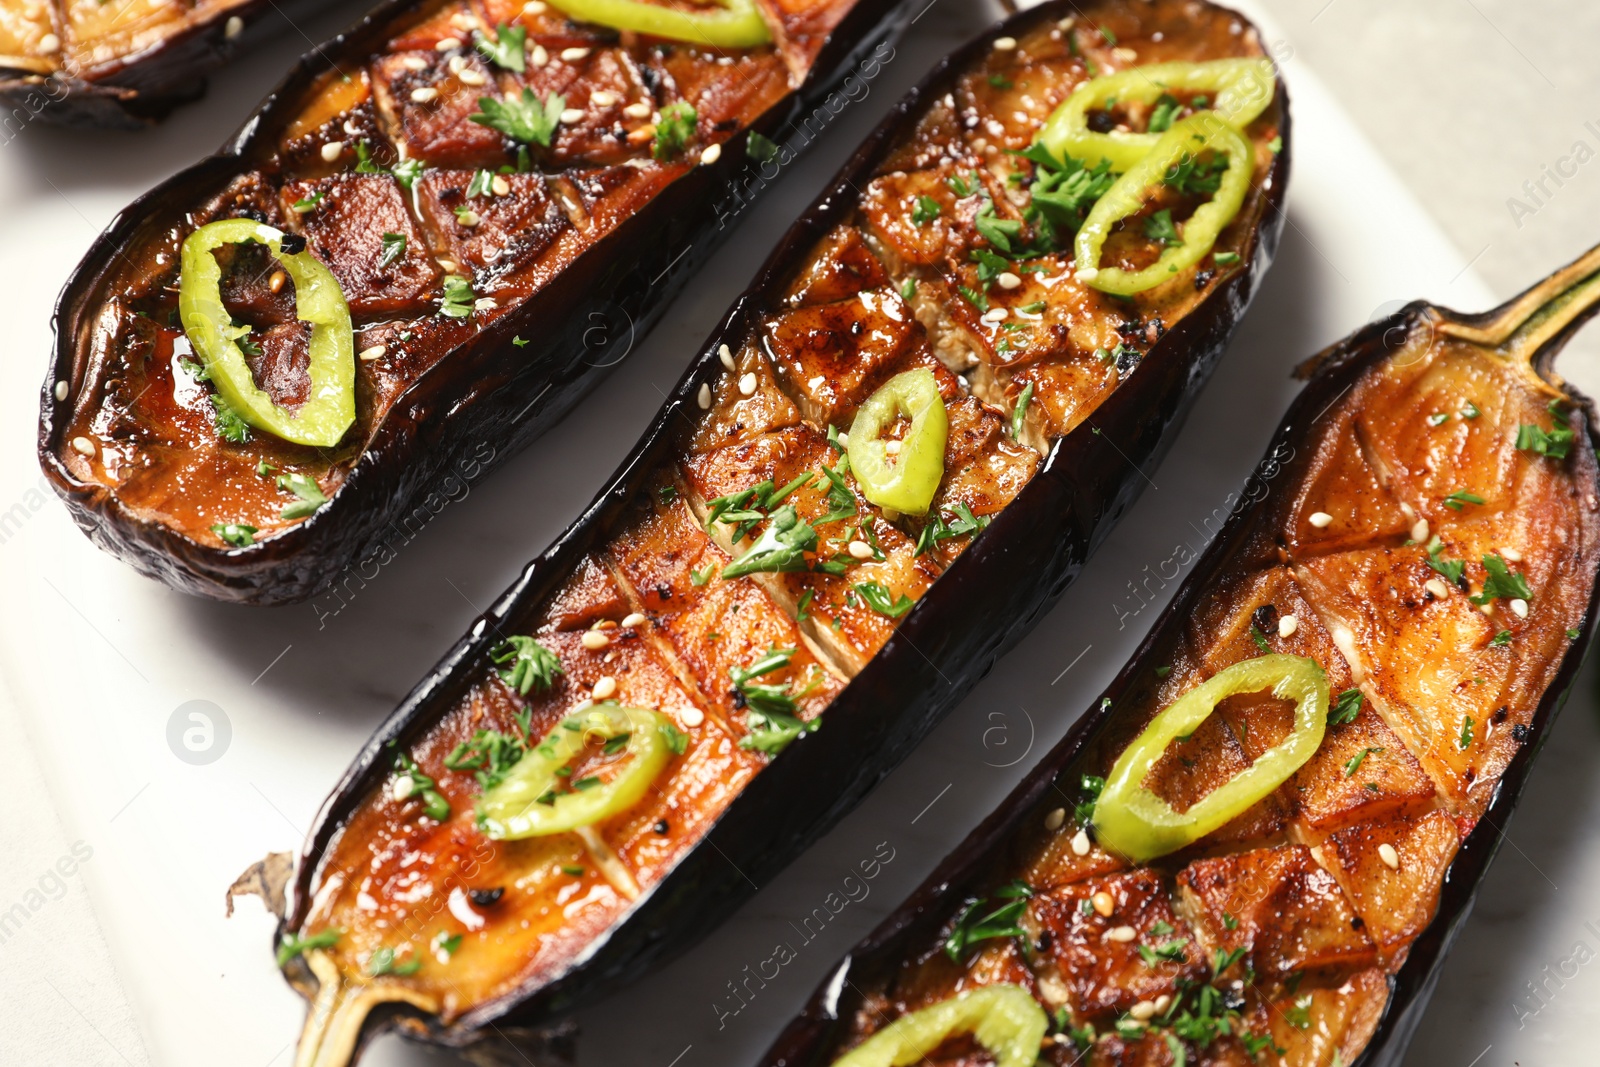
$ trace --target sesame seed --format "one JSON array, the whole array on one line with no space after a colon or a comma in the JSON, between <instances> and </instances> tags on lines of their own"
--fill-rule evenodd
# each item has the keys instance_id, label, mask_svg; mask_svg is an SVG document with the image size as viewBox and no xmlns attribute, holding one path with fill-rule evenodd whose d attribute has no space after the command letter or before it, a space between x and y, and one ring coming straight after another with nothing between
<instances>
[{"instance_id":1,"label":"sesame seed","mask_svg":"<svg viewBox=\"0 0 1600 1067\"><path fill-rule=\"evenodd\" d=\"M595 700L604 700L613 696L617 689L617 680L612 676L607 675L600 678L595 684L592 690L592 695Z\"/></svg>"},{"instance_id":2,"label":"sesame seed","mask_svg":"<svg viewBox=\"0 0 1600 1067\"><path fill-rule=\"evenodd\" d=\"M1054 808L1046 816L1044 823L1045 828L1049 831L1056 831L1064 824L1066 813L1064 808Z\"/></svg>"},{"instance_id":3,"label":"sesame seed","mask_svg":"<svg viewBox=\"0 0 1600 1067\"><path fill-rule=\"evenodd\" d=\"M756 391L757 385L757 378L754 372L746 372L739 380L738 387L741 394L745 396L750 396Z\"/></svg>"},{"instance_id":4,"label":"sesame seed","mask_svg":"<svg viewBox=\"0 0 1600 1067\"><path fill-rule=\"evenodd\" d=\"M466 67L467 60L464 56L458 55L450 58L447 65L451 73L458 74Z\"/></svg>"},{"instance_id":5,"label":"sesame seed","mask_svg":"<svg viewBox=\"0 0 1600 1067\"><path fill-rule=\"evenodd\" d=\"M862 540L857 539L850 542L848 546L849 553L854 559L861 560L866 560L871 558L873 554L872 547Z\"/></svg>"},{"instance_id":6,"label":"sesame seed","mask_svg":"<svg viewBox=\"0 0 1600 1067\"><path fill-rule=\"evenodd\" d=\"M997 323L1002 321L1008 317L1009 313L1008 309L1001 307L995 307L984 313L982 317L983 321L990 323Z\"/></svg>"},{"instance_id":7,"label":"sesame seed","mask_svg":"<svg viewBox=\"0 0 1600 1067\"><path fill-rule=\"evenodd\" d=\"M820 390L826 383L826 378L820 374L808 380L807 385L810 390L815 391Z\"/></svg>"},{"instance_id":8,"label":"sesame seed","mask_svg":"<svg viewBox=\"0 0 1600 1067\"><path fill-rule=\"evenodd\" d=\"M703 165L710 165L715 163L719 160L722 153L722 149L720 144L713 144L706 147L701 153L700 160Z\"/></svg>"},{"instance_id":9,"label":"sesame seed","mask_svg":"<svg viewBox=\"0 0 1600 1067\"><path fill-rule=\"evenodd\" d=\"M438 89L431 87L422 87L413 90L410 95L412 101L418 103L427 103L435 100L438 96Z\"/></svg>"},{"instance_id":10,"label":"sesame seed","mask_svg":"<svg viewBox=\"0 0 1600 1067\"><path fill-rule=\"evenodd\" d=\"M583 110L576 108L567 108L561 112L559 117L561 122L569 125L581 122L585 114Z\"/></svg>"},{"instance_id":11,"label":"sesame seed","mask_svg":"<svg viewBox=\"0 0 1600 1067\"><path fill-rule=\"evenodd\" d=\"M1138 57L1135 51L1126 47L1119 46L1112 49L1113 56L1118 62L1126 64L1132 64L1136 62Z\"/></svg>"},{"instance_id":12,"label":"sesame seed","mask_svg":"<svg viewBox=\"0 0 1600 1067\"><path fill-rule=\"evenodd\" d=\"M1099 272L1098 268L1086 267L1075 271L1075 279L1084 283L1088 283L1094 281L1098 276Z\"/></svg>"},{"instance_id":13,"label":"sesame seed","mask_svg":"<svg viewBox=\"0 0 1600 1067\"><path fill-rule=\"evenodd\" d=\"M366 348L359 353L359 358L364 361L374 361L383 357L387 352L386 346L382 344L378 344Z\"/></svg>"},{"instance_id":14,"label":"sesame seed","mask_svg":"<svg viewBox=\"0 0 1600 1067\"><path fill-rule=\"evenodd\" d=\"M467 228L472 228L477 226L481 221L481 217L474 211L468 210L460 213L456 216L460 225Z\"/></svg>"},{"instance_id":15,"label":"sesame seed","mask_svg":"<svg viewBox=\"0 0 1600 1067\"><path fill-rule=\"evenodd\" d=\"M442 269L450 273L454 273L459 271L459 265L456 261L446 258L442 258L437 261Z\"/></svg>"},{"instance_id":16,"label":"sesame seed","mask_svg":"<svg viewBox=\"0 0 1600 1067\"><path fill-rule=\"evenodd\" d=\"M1378 846L1378 854L1383 863L1392 869L1398 870L1400 863L1398 853L1392 844L1385 842Z\"/></svg>"},{"instance_id":17,"label":"sesame seed","mask_svg":"<svg viewBox=\"0 0 1600 1067\"><path fill-rule=\"evenodd\" d=\"M47 33L41 37L38 43L38 49L41 54L49 55L59 51L61 44L59 36L54 33Z\"/></svg>"},{"instance_id":18,"label":"sesame seed","mask_svg":"<svg viewBox=\"0 0 1600 1067\"><path fill-rule=\"evenodd\" d=\"M95 451L94 445L87 437L81 436L75 436L71 443L71 447L80 454L86 456L93 456Z\"/></svg>"},{"instance_id":19,"label":"sesame seed","mask_svg":"<svg viewBox=\"0 0 1600 1067\"><path fill-rule=\"evenodd\" d=\"M485 85L488 79L483 73L471 68L465 68L459 72L457 76L459 81L468 86L479 87Z\"/></svg>"},{"instance_id":20,"label":"sesame seed","mask_svg":"<svg viewBox=\"0 0 1600 1067\"><path fill-rule=\"evenodd\" d=\"M636 102L625 107L623 110L624 115L630 118L639 119L650 118L653 109L650 104L645 102Z\"/></svg>"},{"instance_id":21,"label":"sesame seed","mask_svg":"<svg viewBox=\"0 0 1600 1067\"><path fill-rule=\"evenodd\" d=\"M1111 929L1105 934L1105 938L1110 941L1124 943L1131 942L1136 936L1136 930L1131 926L1123 925Z\"/></svg>"},{"instance_id":22,"label":"sesame seed","mask_svg":"<svg viewBox=\"0 0 1600 1067\"><path fill-rule=\"evenodd\" d=\"M1091 846L1089 838L1086 830L1080 828L1071 840L1071 848L1073 853L1078 856L1084 856L1088 854Z\"/></svg>"},{"instance_id":23,"label":"sesame seed","mask_svg":"<svg viewBox=\"0 0 1600 1067\"><path fill-rule=\"evenodd\" d=\"M474 311L487 311L496 309L499 305L496 299L491 297L484 297L477 299L474 303Z\"/></svg>"},{"instance_id":24,"label":"sesame seed","mask_svg":"<svg viewBox=\"0 0 1600 1067\"><path fill-rule=\"evenodd\" d=\"M1328 527L1333 522L1333 517L1328 513L1319 511L1311 514L1308 520L1311 526L1320 529Z\"/></svg>"},{"instance_id":25,"label":"sesame seed","mask_svg":"<svg viewBox=\"0 0 1600 1067\"><path fill-rule=\"evenodd\" d=\"M725 369L732 371L736 369L733 357L729 346L725 343L719 345L718 350L718 357Z\"/></svg>"},{"instance_id":26,"label":"sesame seed","mask_svg":"<svg viewBox=\"0 0 1600 1067\"><path fill-rule=\"evenodd\" d=\"M1296 616L1292 615L1284 615L1279 619L1278 632L1280 637L1285 638L1293 636L1296 632L1298 628L1298 621Z\"/></svg>"},{"instance_id":27,"label":"sesame seed","mask_svg":"<svg viewBox=\"0 0 1600 1067\"><path fill-rule=\"evenodd\" d=\"M624 628L633 628L642 625L648 620L644 614L635 612L628 615L622 620L621 625Z\"/></svg>"},{"instance_id":28,"label":"sesame seed","mask_svg":"<svg viewBox=\"0 0 1600 1067\"><path fill-rule=\"evenodd\" d=\"M1501 555L1507 562L1521 562L1523 558L1522 554L1514 548L1506 547L1501 549Z\"/></svg>"},{"instance_id":29,"label":"sesame seed","mask_svg":"<svg viewBox=\"0 0 1600 1067\"><path fill-rule=\"evenodd\" d=\"M541 68L547 65L549 61L549 55L547 50L541 45L535 45L527 55L527 62L536 68Z\"/></svg>"},{"instance_id":30,"label":"sesame seed","mask_svg":"<svg viewBox=\"0 0 1600 1067\"><path fill-rule=\"evenodd\" d=\"M402 65L407 69L413 71L419 71L426 70L429 65L427 61L417 56L407 56L402 61Z\"/></svg>"},{"instance_id":31,"label":"sesame seed","mask_svg":"<svg viewBox=\"0 0 1600 1067\"><path fill-rule=\"evenodd\" d=\"M502 175L496 175L491 182L491 189L496 196L505 196L510 193L511 187L508 179Z\"/></svg>"},{"instance_id":32,"label":"sesame seed","mask_svg":"<svg viewBox=\"0 0 1600 1067\"><path fill-rule=\"evenodd\" d=\"M331 141L324 144L321 148L320 153L323 160L330 163L336 161L343 152L345 144L341 141Z\"/></svg>"},{"instance_id":33,"label":"sesame seed","mask_svg":"<svg viewBox=\"0 0 1600 1067\"><path fill-rule=\"evenodd\" d=\"M1095 912L1102 917L1109 918L1115 911L1115 900L1109 892L1102 890L1094 893L1091 898L1091 904Z\"/></svg>"},{"instance_id":34,"label":"sesame seed","mask_svg":"<svg viewBox=\"0 0 1600 1067\"><path fill-rule=\"evenodd\" d=\"M681 710L680 717L684 725L692 728L701 725L704 721L704 713L699 709L695 707L688 707Z\"/></svg>"},{"instance_id":35,"label":"sesame seed","mask_svg":"<svg viewBox=\"0 0 1600 1067\"><path fill-rule=\"evenodd\" d=\"M698 405L701 410L708 410L711 406L711 390L709 384L702 384L697 395L697 401Z\"/></svg>"},{"instance_id":36,"label":"sesame seed","mask_svg":"<svg viewBox=\"0 0 1600 1067\"><path fill-rule=\"evenodd\" d=\"M609 640L605 633L595 630L583 632L581 642L584 648L593 651L607 647Z\"/></svg>"},{"instance_id":37,"label":"sesame seed","mask_svg":"<svg viewBox=\"0 0 1600 1067\"><path fill-rule=\"evenodd\" d=\"M902 442L897 439L891 439L885 443L885 450L887 455L898 455L902 447Z\"/></svg>"},{"instance_id":38,"label":"sesame seed","mask_svg":"<svg viewBox=\"0 0 1600 1067\"><path fill-rule=\"evenodd\" d=\"M1168 994L1162 994L1156 998L1154 1004L1156 1014L1164 1013L1172 1003L1172 997Z\"/></svg>"},{"instance_id":39,"label":"sesame seed","mask_svg":"<svg viewBox=\"0 0 1600 1067\"><path fill-rule=\"evenodd\" d=\"M562 50L560 55L561 60L568 63L579 61L587 57L590 53L590 49L585 47L572 47Z\"/></svg>"},{"instance_id":40,"label":"sesame seed","mask_svg":"<svg viewBox=\"0 0 1600 1067\"><path fill-rule=\"evenodd\" d=\"M1138 1021L1146 1021L1155 1015L1155 1004L1151 1001L1145 1000L1136 1003L1128 1009L1128 1015Z\"/></svg>"},{"instance_id":41,"label":"sesame seed","mask_svg":"<svg viewBox=\"0 0 1600 1067\"><path fill-rule=\"evenodd\" d=\"M273 272L268 282L270 291L275 294L282 290L287 281L287 276L282 270Z\"/></svg>"},{"instance_id":42,"label":"sesame seed","mask_svg":"<svg viewBox=\"0 0 1600 1067\"><path fill-rule=\"evenodd\" d=\"M396 778L392 784L391 792L395 801L404 801L411 796L415 788L415 781L408 773Z\"/></svg>"},{"instance_id":43,"label":"sesame seed","mask_svg":"<svg viewBox=\"0 0 1600 1067\"><path fill-rule=\"evenodd\" d=\"M1011 51L1017 49L1017 42L1014 37L1004 36L996 39L993 43L993 49L1000 51Z\"/></svg>"},{"instance_id":44,"label":"sesame seed","mask_svg":"<svg viewBox=\"0 0 1600 1067\"><path fill-rule=\"evenodd\" d=\"M462 43L459 38L451 37L447 37L438 41L435 46L435 49L442 52L446 51L450 51L460 47Z\"/></svg>"},{"instance_id":45,"label":"sesame seed","mask_svg":"<svg viewBox=\"0 0 1600 1067\"><path fill-rule=\"evenodd\" d=\"M1436 599L1442 600L1448 596L1448 588L1442 580L1436 577L1428 580L1425 584L1425 589L1429 595Z\"/></svg>"},{"instance_id":46,"label":"sesame seed","mask_svg":"<svg viewBox=\"0 0 1600 1067\"><path fill-rule=\"evenodd\" d=\"M525 14L534 15L543 14L547 9L547 5L541 0L529 0L524 5L522 10Z\"/></svg>"},{"instance_id":47,"label":"sesame seed","mask_svg":"<svg viewBox=\"0 0 1600 1067\"><path fill-rule=\"evenodd\" d=\"M64 380L60 380L55 383L54 394L57 401L65 401L69 393L69 383Z\"/></svg>"},{"instance_id":48,"label":"sesame seed","mask_svg":"<svg viewBox=\"0 0 1600 1067\"><path fill-rule=\"evenodd\" d=\"M609 107L614 105L618 101L618 97L614 94L608 91L602 90L597 90L590 94L589 101L597 107Z\"/></svg>"},{"instance_id":49,"label":"sesame seed","mask_svg":"<svg viewBox=\"0 0 1600 1067\"><path fill-rule=\"evenodd\" d=\"M1512 612L1519 618L1523 619L1527 618L1529 611L1529 607L1526 601L1520 598L1510 600L1510 607Z\"/></svg>"},{"instance_id":50,"label":"sesame seed","mask_svg":"<svg viewBox=\"0 0 1600 1067\"><path fill-rule=\"evenodd\" d=\"M1412 526L1410 532L1410 539L1416 542L1421 543L1428 541L1430 533L1430 526L1426 518L1419 518Z\"/></svg>"},{"instance_id":51,"label":"sesame seed","mask_svg":"<svg viewBox=\"0 0 1600 1067\"><path fill-rule=\"evenodd\" d=\"M1010 271L1000 272L996 279L1001 288L1009 290L1013 290L1019 288L1022 283L1022 279L1016 274Z\"/></svg>"},{"instance_id":52,"label":"sesame seed","mask_svg":"<svg viewBox=\"0 0 1600 1067\"><path fill-rule=\"evenodd\" d=\"M224 33L225 39L232 40L237 38L243 32L244 24L242 18L238 16L231 16L225 24Z\"/></svg>"}]
</instances>

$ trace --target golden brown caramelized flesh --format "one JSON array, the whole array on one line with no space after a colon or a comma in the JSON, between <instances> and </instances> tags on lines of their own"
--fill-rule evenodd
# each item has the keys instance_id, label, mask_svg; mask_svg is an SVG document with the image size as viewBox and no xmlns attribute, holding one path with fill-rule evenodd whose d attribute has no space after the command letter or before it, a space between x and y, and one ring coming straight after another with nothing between
<instances>
[{"instance_id":1,"label":"golden brown caramelized flesh","mask_svg":"<svg viewBox=\"0 0 1600 1067\"><path fill-rule=\"evenodd\" d=\"M339 969L348 981L392 999L425 993L431 1008L451 1019L480 999L540 980L626 911L629 887L647 892L723 811L746 781L810 727L824 729L831 700L897 632L898 623L1032 478L1051 442L1087 416L1138 364L1138 357L1218 284L1221 267L1190 268L1172 285L1122 302L1088 296L1068 275L1064 250L1025 230L1007 262L1027 280L1012 292L999 274L977 278L972 252L1000 254L973 222L989 206L1022 220L1014 191L1028 188L1033 166L974 131L1011 121L1019 105L1040 116L1089 74L1061 44L1055 23L1042 23L1012 53L981 58L982 81L1002 74L1037 87L1025 106L976 92L961 105L973 129L943 124L952 102L938 99L836 228L819 240L745 336L719 348L721 367L696 396L697 414L591 560L526 632L559 654L566 673L551 691L515 697L487 666L481 686L410 750L422 772L448 787L452 815L439 825L418 800L373 794L341 835L328 870L352 872L334 889L328 874L303 931L361 930L339 942ZM998 944L976 955L985 979L1034 983L1058 1004L1086 997L1101 1012L1125 1010L1203 979L1209 955L1172 904L1170 875L1134 870L1095 847L1081 855L1065 846L1027 872L1029 882L1055 890L1034 900L1024 920L1049 947L1033 954ZM475 826L473 779L440 760L479 727L528 735L587 700L634 703L666 713L692 741L652 785L647 815L633 813L545 841L491 842ZM903 514L871 503L846 458L857 410L890 378L913 369L933 375L948 417L942 476L927 515ZM460 932L449 914L427 927L397 921L449 893L447 883L424 873L385 883L368 876L374 851L404 848L408 873L446 827L468 852L492 854L493 883L515 888L471 930L473 983L455 981L456 963L425 954L428 936ZM429 171L418 185L425 238L463 264L479 261L451 226L465 170ZM565 241L600 215L587 198L605 182L571 173L547 180L572 187L589 221L542 214L542 190L517 185L507 218L541 220L543 240ZM1250 130L1263 147L1249 200L1220 247L1246 250L1263 205L1276 110ZM1259 51L1204 19L1181 54L1198 59ZM1016 331L975 316L962 285L1002 306L1036 304ZM1248 764L1251 749L1222 729L1192 743L1232 771ZM370 976L371 954L383 947L426 958L415 974ZM1268 822L1236 829L1228 840L1283 836L1298 808L1286 795ZM940 198L946 221L919 227L900 191L916 187ZM1080 911L1091 879L1124 909L1114 922ZM1062 370L1035 378L1031 403L1019 411L1010 364ZM919 988L936 991L965 972L941 955L920 972ZM1125 44L1134 58L1105 57L1106 69L1143 63L1151 40L1130 26ZM1133 928L1114 961L1097 956L1105 928ZM1178 759L1169 773L1174 797L1200 795ZM519 225L481 211L478 227L514 229ZM1335 900L1341 887L1324 875L1315 888ZM1095 349L1121 342L1122 357L1102 360ZM526 729L513 720L522 704L536 710ZM1169 953L1148 970L1140 950ZM691 73L673 66L673 85L688 84ZM795 18L813 18L815 5L795 5ZM1150 54L1177 55L1170 41Z\"/></svg>"}]
</instances>

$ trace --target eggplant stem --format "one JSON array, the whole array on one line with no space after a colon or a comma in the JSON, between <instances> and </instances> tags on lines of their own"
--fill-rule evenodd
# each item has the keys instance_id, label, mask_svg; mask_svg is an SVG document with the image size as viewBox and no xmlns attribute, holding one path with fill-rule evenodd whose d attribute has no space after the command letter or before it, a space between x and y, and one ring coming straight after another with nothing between
<instances>
[{"instance_id":1,"label":"eggplant stem","mask_svg":"<svg viewBox=\"0 0 1600 1067\"><path fill-rule=\"evenodd\" d=\"M318 991L307 1017L297 1049L293 1067L345 1067L353 1061L360 1040L363 1023L374 1007L387 1002L404 1002L430 1014L436 1014L440 1007L434 998L395 983L352 984L345 981L333 959L324 950L306 952L306 961L319 983Z\"/></svg>"},{"instance_id":2,"label":"eggplant stem","mask_svg":"<svg viewBox=\"0 0 1600 1067\"><path fill-rule=\"evenodd\" d=\"M1538 365L1553 356L1577 328L1600 308L1600 246L1596 246L1569 264L1534 285L1493 312L1484 323L1477 325L1445 319L1438 322L1441 333L1497 351L1503 358L1518 365L1540 392L1569 400L1562 391L1563 379Z\"/></svg>"},{"instance_id":3,"label":"eggplant stem","mask_svg":"<svg viewBox=\"0 0 1600 1067\"><path fill-rule=\"evenodd\" d=\"M620 858L593 827L578 827L574 832L582 841L597 869L616 890L630 901L637 900L641 892L637 883Z\"/></svg>"}]
</instances>

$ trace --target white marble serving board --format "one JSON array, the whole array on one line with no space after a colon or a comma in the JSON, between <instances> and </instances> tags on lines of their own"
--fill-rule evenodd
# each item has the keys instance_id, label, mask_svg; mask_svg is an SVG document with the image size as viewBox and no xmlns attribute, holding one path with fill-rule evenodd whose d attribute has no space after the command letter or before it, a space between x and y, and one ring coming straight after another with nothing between
<instances>
[{"instance_id":1,"label":"white marble serving board","mask_svg":"<svg viewBox=\"0 0 1600 1067\"><path fill-rule=\"evenodd\" d=\"M272 921L251 901L225 920L222 891L243 867L270 850L297 850L319 804L353 755L421 673L581 508L631 445L689 358L783 230L883 113L940 56L999 12L992 2L933 0L868 93L776 186L630 359L559 428L445 511L336 617L320 619L312 607L231 608L174 594L94 549L43 487L33 453L38 390L50 348L49 307L85 246L126 201L219 143L299 51L349 20L338 12L289 28L216 78L207 99L146 134L88 134L28 125L0 145L0 298L11 335L0 377L0 568L11 609L0 614L0 748L6 755L1 815L0 916L22 904L27 920L0 935L0 1060L17 1063L286 1065L304 1009L275 972L268 949ZM582 1016L581 1063L687 1066L752 1062L839 955L924 877L1098 696L1174 588L1142 608L1129 588L1205 542L1208 521L1249 473L1295 387L1287 375L1295 362L1378 314L1419 296L1470 310L1488 306L1491 296L1279 34L1266 28L1293 95L1294 137L1289 216L1278 263L1174 449L1135 508L1055 610L868 801L693 951ZM1528 974L1571 954L1573 937L1600 944L1582 925L1595 894L1551 893L1526 866L1527 888L1560 914L1526 930L1470 929L1452 964L1486 973L1509 953ZM177 759L166 738L173 712L192 699L222 708L232 735L220 759L198 766ZM1546 801L1565 884L1600 885L1588 813ZM894 858L811 942L793 929L884 842ZM771 956L779 940L794 945L797 956L736 1015L726 985ZM1600 990L1600 980L1581 968L1540 1017L1545 1037ZM367 1059L375 1066L443 1060L388 1038ZM1461 1027L1429 1028L1477 988L1463 983L1454 999L1436 1004L1424 1032L1448 1046ZM1596 696L1589 673L1566 715L1591 724ZM1546 754L1543 772L1582 774L1559 749ZM1503 1045L1524 1031L1502 1025L1487 1038ZM1473 951L1474 933L1495 946L1493 957ZM1501 868L1525 862L1508 849Z\"/></svg>"}]
</instances>

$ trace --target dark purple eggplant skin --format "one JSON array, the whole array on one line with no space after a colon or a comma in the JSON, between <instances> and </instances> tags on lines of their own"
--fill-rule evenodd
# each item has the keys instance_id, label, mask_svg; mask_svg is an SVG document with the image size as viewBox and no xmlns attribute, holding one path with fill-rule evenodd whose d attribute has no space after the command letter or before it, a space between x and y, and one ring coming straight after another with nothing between
<instances>
[{"instance_id":1,"label":"dark purple eggplant skin","mask_svg":"<svg viewBox=\"0 0 1600 1067\"><path fill-rule=\"evenodd\" d=\"M207 17L188 21L158 43L75 76L60 71L48 76L0 66L0 113L24 113L46 124L82 128L141 130L165 118L175 107L197 100L206 90L206 75L240 54L259 38L252 28L265 16L277 14L287 17L311 9L307 0L281 5L271 0L247 0ZM226 26L231 17L243 19L245 31L231 40L226 35Z\"/></svg>"},{"instance_id":2,"label":"dark purple eggplant skin","mask_svg":"<svg viewBox=\"0 0 1600 1067\"><path fill-rule=\"evenodd\" d=\"M835 1059L865 989L882 988L912 951L928 944L973 895L993 882L996 871L1014 867L1009 847L1026 821L1061 803L1056 783L1111 722L1114 708L1142 674L1147 676L1168 632L1193 614L1227 568L1240 537L1267 503L1264 495L1253 506L1234 511L1132 657L1104 693L1106 700L1084 715L999 806L960 843L900 906L834 967L760 1062L766 1067L822 1067ZM1445 879L1435 920L1413 941L1407 960L1391 979L1391 994L1382 1019L1363 1053L1350 1067L1399 1067L1441 974L1443 962L1472 907L1480 882L1502 839L1502 832L1526 783L1528 770L1582 665L1600 612L1600 587L1595 586L1580 639L1570 643L1556 676L1532 718L1532 736L1508 765L1485 812L1463 842ZM1289 486L1311 456L1296 444L1303 431L1365 372L1404 343L1429 306L1417 300L1384 320L1369 324L1316 357L1314 375L1289 408L1264 454L1264 464L1286 454L1294 457L1281 469ZM1579 402L1572 423L1582 422L1589 447L1600 448L1593 403L1571 393ZM1516 302L1515 298L1498 309L1478 315L1446 314L1459 322L1485 323ZM1548 347L1547 360L1596 309L1591 309Z\"/></svg>"},{"instance_id":3,"label":"dark purple eggplant skin","mask_svg":"<svg viewBox=\"0 0 1600 1067\"><path fill-rule=\"evenodd\" d=\"M386 1020L423 1041L456 1047L473 1044L491 1025L538 1028L610 992L707 935L767 880L831 827L881 781L1051 607L1140 491L1214 366L1270 263L1281 232L1290 153L1288 99L1278 82L1284 144L1271 172L1264 216L1240 270L1165 334L1083 428L1056 442L1030 483L930 588L876 655L826 710L827 727L793 743L752 781L707 834L662 881L646 891L628 916L596 941L584 962L538 990L486 1002L448 1027L407 1016ZM924 105L948 90L957 74L998 38L1039 19L1060 19L1075 9L1059 0L1011 17L944 59L885 119L785 237L706 343L646 433L582 516L505 591L375 733L324 803L300 857L290 907L277 935L301 929L318 864L346 819L392 767L391 744L409 747L457 704L482 674L502 634L518 632L618 522L698 414L696 393L723 371L716 350L725 343L736 348L778 300L797 266L823 236L847 218L873 170L912 128Z\"/></svg>"},{"instance_id":4,"label":"dark purple eggplant skin","mask_svg":"<svg viewBox=\"0 0 1600 1067\"><path fill-rule=\"evenodd\" d=\"M174 213L220 193L251 157L274 143L320 75L379 46L415 0L389 0L350 30L306 55L219 152L172 177L125 208L91 247L63 290L54 313L55 356L41 390L38 452L42 468L79 527L95 544L146 575L185 592L223 601L267 605L304 601L352 580L370 579L392 529L414 532L441 508L428 503L451 495L533 442L570 410L662 315L671 301L734 228L723 205L736 185L758 189L744 136L728 142L718 163L690 171L593 247L537 294L430 369L393 406L331 502L302 524L243 550L205 545L129 514L104 488L77 480L59 461L59 447L87 373L89 343L102 293L122 247L170 224ZM824 45L805 83L751 127L798 154L812 139L799 122L832 97L836 86L878 48L898 37L916 11L910 0L858 0ZM71 383L66 400L57 400L52 389L59 379ZM520 330L534 339L524 348L510 343ZM492 460L480 456L482 442L494 442Z\"/></svg>"}]
</instances>

